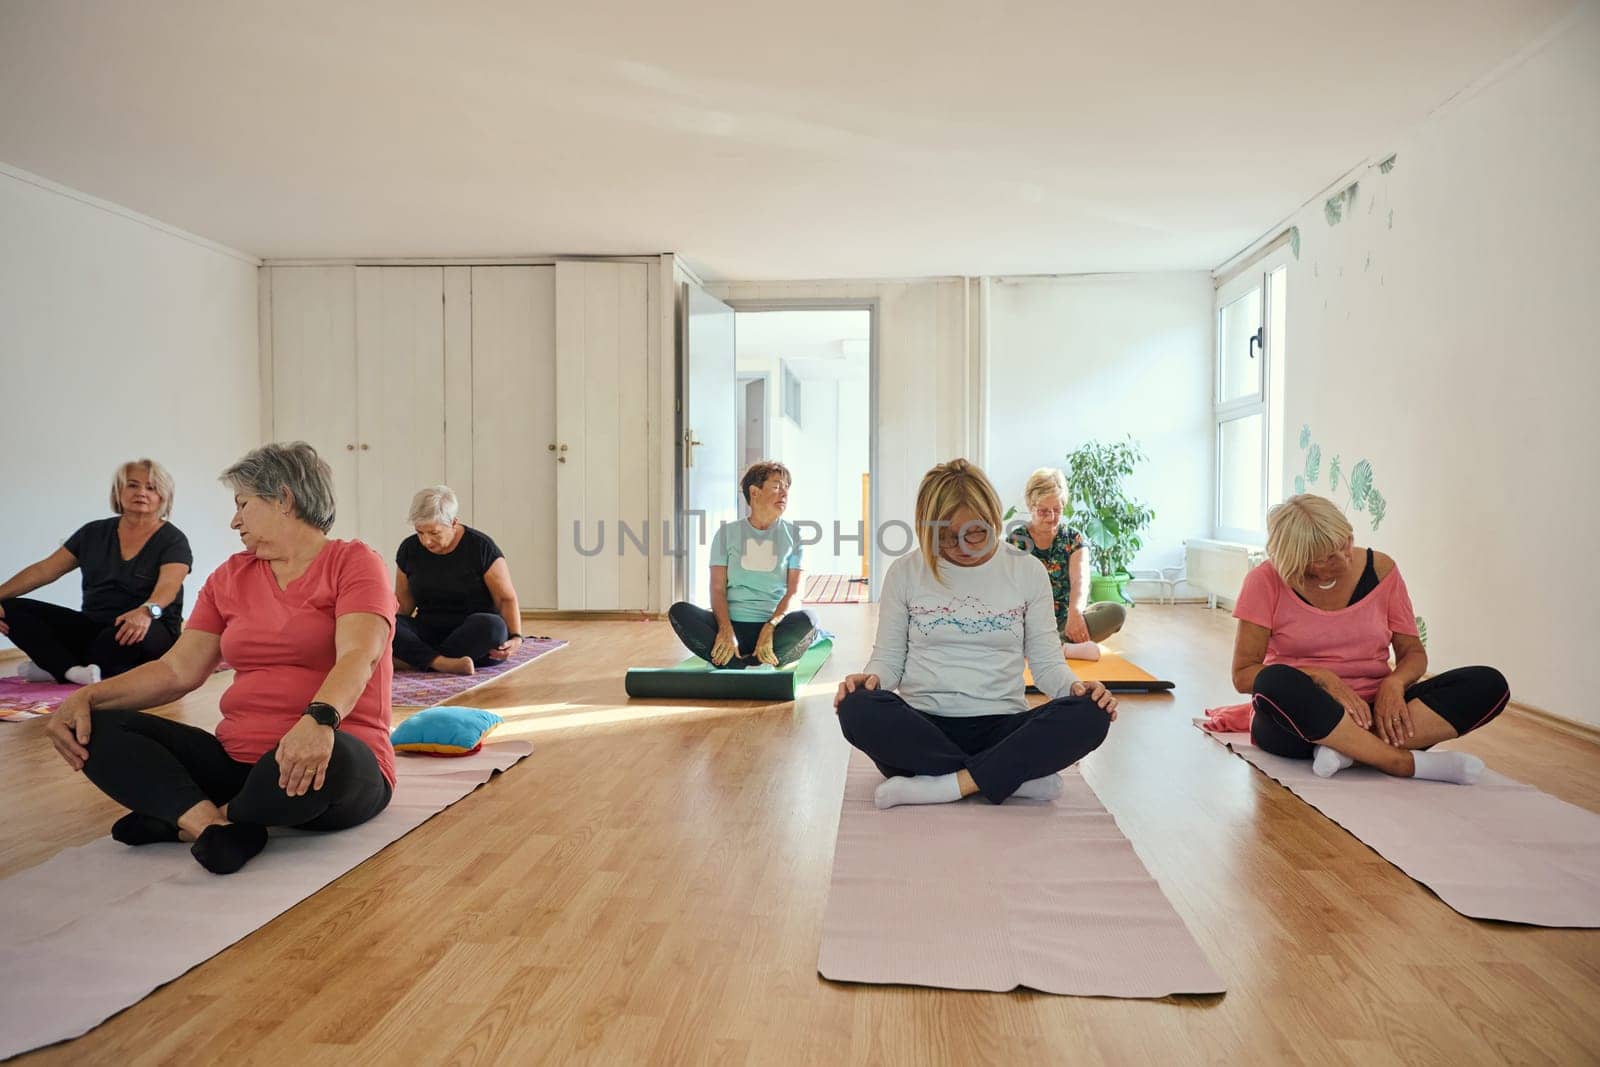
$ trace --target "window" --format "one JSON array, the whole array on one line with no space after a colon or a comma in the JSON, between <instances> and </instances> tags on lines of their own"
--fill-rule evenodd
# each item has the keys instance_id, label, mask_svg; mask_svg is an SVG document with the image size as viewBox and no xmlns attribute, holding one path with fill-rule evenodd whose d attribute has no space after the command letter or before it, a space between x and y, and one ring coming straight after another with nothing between
<instances>
[{"instance_id":1,"label":"window","mask_svg":"<svg viewBox=\"0 0 1600 1067\"><path fill-rule=\"evenodd\" d=\"M800 379L784 364L782 372L783 391L782 395L783 405L783 414L791 420L797 427L801 426L801 390Z\"/></svg>"},{"instance_id":2,"label":"window","mask_svg":"<svg viewBox=\"0 0 1600 1067\"><path fill-rule=\"evenodd\" d=\"M1216 373L1214 390L1216 495L1215 535L1218 539L1260 544L1265 542L1265 514L1271 505L1281 500L1282 440L1282 386L1289 249L1281 247L1216 289Z\"/></svg>"}]
</instances>

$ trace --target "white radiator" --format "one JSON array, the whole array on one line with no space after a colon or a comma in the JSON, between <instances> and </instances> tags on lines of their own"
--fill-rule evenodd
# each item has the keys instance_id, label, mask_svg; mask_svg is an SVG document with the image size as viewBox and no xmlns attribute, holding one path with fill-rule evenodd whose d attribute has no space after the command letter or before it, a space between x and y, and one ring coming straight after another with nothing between
<instances>
[{"instance_id":1,"label":"white radiator","mask_svg":"<svg viewBox=\"0 0 1600 1067\"><path fill-rule=\"evenodd\" d=\"M1193 588L1207 595L1210 606L1215 607L1218 595L1231 600L1236 597L1249 570L1266 558L1263 550L1245 544L1202 539L1190 539L1185 542L1186 582Z\"/></svg>"}]
</instances>

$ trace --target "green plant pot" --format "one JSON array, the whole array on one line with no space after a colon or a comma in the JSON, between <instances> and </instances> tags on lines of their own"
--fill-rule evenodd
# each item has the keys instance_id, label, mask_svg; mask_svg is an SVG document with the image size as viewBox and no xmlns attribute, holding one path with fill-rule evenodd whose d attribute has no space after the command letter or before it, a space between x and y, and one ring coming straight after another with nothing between
<instances>
[{"instance_id":1,"label":"green plant pot","mask_svg":"<svg viewBox=\"0 0 1600 1067\"><path fill-rule=\"evenodd\" d=\"M1133 577L1125 571L1112 576L1093 574L1090 580L1090 603L1111 602L1126 604L1133 603L1127 597L1125 591L1127 585Z\"/></svg>"}]
</instances>

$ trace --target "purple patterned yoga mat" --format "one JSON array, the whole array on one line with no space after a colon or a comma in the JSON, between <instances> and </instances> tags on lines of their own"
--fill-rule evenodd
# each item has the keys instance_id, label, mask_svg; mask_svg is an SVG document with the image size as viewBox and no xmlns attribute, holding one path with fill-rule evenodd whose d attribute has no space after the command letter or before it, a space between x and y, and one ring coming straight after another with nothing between
<instances>
[{"instance_id":1,"label":"purple patterned yoga mat","mask_svg":"<svg viewBox=\"0 0 1600 1067\"><path fill-rule=\"evenodd\" d=\"M471 677L433 672L394 671L391 702L396 706L432 706L447 702L454 698L566 645L566 641L550 638L525 639L519 649L505 662L477 670Z\"/></svg>"},{"instance_id":2,"label":"purple patterned yoga mat","mask_svg":"<svg viewBox=\"0 0 1600 1067\"><path fill-rule=\"evenodd\" d=\"M51 713L72 693L81 687L71 684L65 684L29 682L13 676L0 677L0 721L18 722Z\"/></svg>"}]
</instances>

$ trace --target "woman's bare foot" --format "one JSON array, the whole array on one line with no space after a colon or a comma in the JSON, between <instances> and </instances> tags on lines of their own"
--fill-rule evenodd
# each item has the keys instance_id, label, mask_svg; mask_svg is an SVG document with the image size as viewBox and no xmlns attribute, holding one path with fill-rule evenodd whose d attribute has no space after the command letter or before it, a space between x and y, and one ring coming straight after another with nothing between
<instances>
[{"instance_id":1,"label":"woman's bare foot","mask_svg":"<svg viewBox=\"0 0 1600 1067\"><path fill-rule=\"evenodd\" d=\"M439 656L434 659L431 665L432 669L438 672L469 676L474 674L476 669L473 660L468 657L449 657Z\"/></svg>"}]
</instances>

